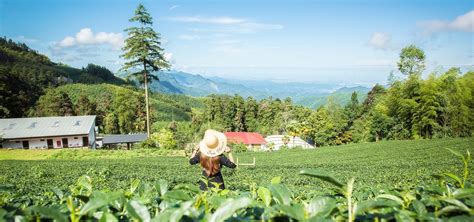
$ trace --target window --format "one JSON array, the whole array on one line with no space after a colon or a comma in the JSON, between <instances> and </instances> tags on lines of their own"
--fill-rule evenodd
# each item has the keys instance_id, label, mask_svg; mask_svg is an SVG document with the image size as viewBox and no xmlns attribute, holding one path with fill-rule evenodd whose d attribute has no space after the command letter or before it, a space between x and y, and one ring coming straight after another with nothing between
<instances>
[{"instance_id":1,"label":"window","mask_svg":"<svg viewBox=\"0 0 474 222\"><path fill-rule=\"evenodd\" d=\"M16 143L20 143L20 141L15 141Z\"/></svg>"},{"instance_id":2,"label":"window","mask_svg":"<svg viewBox=\"0 0 474 222\"><path fill-rule=\"evenodd\" d=\"M78 139L78 137L74 137L74 139Z\"/></svg>"},{"instance_id":3,"label":"window","mask_svg":"<svg viewBox=\"0 0 474 222\"><path fill-rule=\"evenodd\" d=\"M44 139L40 139L40 141L46 141Z\"/></svg>"}]
</instances>

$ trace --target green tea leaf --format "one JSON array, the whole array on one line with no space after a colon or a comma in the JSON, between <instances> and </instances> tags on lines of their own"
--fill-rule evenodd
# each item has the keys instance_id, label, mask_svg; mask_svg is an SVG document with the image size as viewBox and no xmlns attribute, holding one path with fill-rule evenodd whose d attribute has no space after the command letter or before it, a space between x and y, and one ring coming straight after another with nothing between
<instances>
[{"instance_id":1,"label":"green tea leaf","mask_svg":"<svg viewBox=\"0 0 474 222\"><path fill-rule=\"evenodd\" d=\"M82 208L79 213L80 215L84 215L88 213L104 206L108 204L108 200L107 199L102 197L97 197L99 198L93 198L88 201Z\"/></svg>"},{"instance_id":2,"label":"green tea leaf","mask_svg":"<svg viewBox=\"0 0 474 222\"><path fill-rule=\"evenodd\" d=\"M462 199L472 197L474 197L474 188L461 188L456 190L452 193L452 194L454 198L458 199Z\"/></svg>"},{"instance_id":3,"label":"green tea leaf","mask_svg":"<svg viewBox=\"0 0 474 222\"><path fill-rule=\"evenodd\" d=\"M108 213L103 213L102 217L100 218L99 222L116 222L118 221L116 217L112 214Z\"/></svg>"},{"instance_id":4,"label":"green tea leaf","mask_svg":"<svg viewBox=\"0 0 474 222\"><path fill-rule=\"evenodd\" d=\"M140 180L136 179L134 179L131 184L130 187L130 192L133 193L134 193L139 186L140 184Z\"/></svg>"},{"instance_id":5,"label":"green tea leaf","mask_svg":"<svg viewBox=\"0 0 474 222\"><path fill-rule=\"evenodd\" d=\"M449 151L453 154L463 159L464 159L464 157L460 152L453 150L449 148L444 148Z\"/></svg>"},{"instance_id":6,"label":"green tea leaf","mask_svg":"<svg viewBox=\"0 0 474 222\"><path fill-rule=\"evenodd\" d=\"M276 176L278 177L273 177L271 180L271 184L280 184L281 182L281 176Z\"/></svg>"},{"instance_id":7,"label":"green tea leaf","mask_svg":"<svg viewBox=\"0 0 474 222\"><path fill-rule=\"evenodd\" d=\"M453 179L454 180L460 185L462 184L462 180L457 176L451 173L444 173L442 174L448 177Z\"/></svg>"},{"instance_id":8,"label":"green tea leaf","mask_svg":"<svg viewBox=\"0 0 474 222\"><path fill-rule=\"evenodd\" d=\"M59 222L67 222L68 220L66 216L62 214L58 208L47 207L41 206L36 206L31 208L33 211L38 213L41 217L42 218L48 219L52 219Z\"/></svg>"},{"instance_id":9,"label":"green tea leaf","mask_svg":"<svg viewBox=\"0 0 474 222\"><path fill-rule=\"evenodd\" d=\"M427 214L427 211L425 206L422 202L418 200L414 200L412 203L412 205L415 211L418 215L423 217L423 216Z\"/></svg>"},{"instance_id":10,"label":"green tea leaf","mask_svg":"<svg viewBox=\"0 0 474 222\"><path fill-rule=\"evenodd\" d=\"M252 200L250 198L246 197L242 197L237 199L227 201L222 204L212 215L209 220L211 222L221 222L227 219L233 215L238 209L244 208L251 204Z\"/></svg>"},{"instance_id":11,"label":"green tea leaf","mask_svg":"<svg viewBox=\"0 0 474 222\"><path fill-rule=\"evenodd\" d=\"M404 203L404 201L400 198L394 195L388 194L381 194L376 197L378 200L378 198L382 198L392 200L399 204L399 205L403 205Z\"/></svg>"},{"instance_id":12,"label":"green tea leaf","mask_svg":"<svg viewBox=\"0 0 474 222\"><path fill-rule=\"evenodd\" d=\"M309 217L317 216L321 217L325 217L329 216L331 212L336 206L336 200L332 198L328 197L316 197L310 201L306 208L306 210L308 213Z\"/></svg>"},{"instance_id":13,"label":"green tea leaf","mask_svg":"<svg viewBox=\"0 0 474 222\"><path fill-rule=\"evenodd\" d=\"M189 201L182 203L180 208L173 211L170 216L169 221L172 222L179 222L185 213L191 207L193 203L192 201Z\"/></svg>"},{"instance_id":14,"label":"green tea leaf","mask_svg":"<svg viewBox=\"0 0 474 222\"><path fill-rule=\"evenodd\" d=\"M151 220L149 212L146 206L139 202L135 200L130 200L126 205L127 212L131 215L130 216L142 222L148 222Z\"/></svg>"},{"instance_id":15,"label":"green tea leaf","mask_svg":"<svg viewBox=\"0 0 474 222\"><path fill-rule=\"evenodd\" d=\"M469 206L468 208L465 204L458 200L456 199L448 198L446 199L442 199L442 201L444 201L448 203L452 204L456 206L461 210L466 212L470 212Z\"/></svg>"},{"instance_id":16,"label":"green tea leaf","mask_svg":"<svg viewBox=\"0 0 474 222\"><path fill-rule=\"evenodd\" d=\"M166 221L170 221L170 218L173 212L173 210L166 210L166 211L159 213L156 217L151 220L153 222L159 222Z\"/></svg>"},{"instance_id":17,"label":"green tea leaf","mask_svg":"<svg viewBox=\"0 0 474 222\"><path fill-rule=\"evenodd\" d=\"M289 189L285 186L281 184L273 184L268 186L275 201L279 204L286 205L290 205L292 200L291 197L291 193Z\"/></svg>"},{"instance_id":18,"label":"green tea leaf","mask_svg":"<svg viewBox=\"0 0 474 222\"><path fill-rule=\"evenodd\" d=\"M159 192L162 197L168 190L168 182L166 180L160 179L155 185L156 188Z\"/></svg>"},{"instance_id":19,"label":"green tea leaf","mask_svg":"<svg viewBox=\"0 0 474 222\"><path fill-rule=\"evenodd\" d=\"M301 170L300 173L301 175L305 175L318 178L322 180L330 183L334 185L339 188L341 188L345 185L339 181L331 175L326 172L320 170L312 169L303 169L305 170Z\"/></svg>"},{"instance_id":20,"label":"green tea leaf","mask_svg":"<svg viewBox=\"0 0 474 222\"><path fill-rule=\"evenodd\" d=\"M305 219L304 216L304 207L298 204L294 204L296 205L278 205L278 209L288 216L299 221L301 221Z\"/></svg>"},{"instance_id":21,"label":"green tea leaf","mask_svg":"<svg viewBox=\"0 0 474 222\"><path fill-rule=\"evenodd\" d=\"M173 191L169 191L164 194L163 198L166 199L171 200L169 199L180 200L190 200L191 198L188 194L181 190L171 190Z\"/></svg>"},{"instance_id":22,"label":"green tea leaf","mask_svg":"<svg viewBox=\"0 0 474 222\"><path fill-rule=\"evenodd\" d=\"M195 185L191 184L180 184L176 185L173 189L178 190L185 190L190 191L196 194L200 192L201 191L199 187Z\"/></svg>"},{"instance_id":23,"label":"green tea leaf","mask_svg":"<svg viewBox=\"0 0 474 222\"><path fill-rule=\"evenodd\" d=\"M258 197L263 201L266 206L270 206L271 202L272 199L270 190L264 187L259 187L257 191Z\"/></svg>"}]
</instances>

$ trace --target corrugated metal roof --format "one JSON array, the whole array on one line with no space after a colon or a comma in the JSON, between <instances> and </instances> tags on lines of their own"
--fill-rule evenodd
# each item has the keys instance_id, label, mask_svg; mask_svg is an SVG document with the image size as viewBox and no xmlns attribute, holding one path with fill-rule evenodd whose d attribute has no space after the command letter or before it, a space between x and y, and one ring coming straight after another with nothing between
<instances>
[{"instance_id":1,"label":"corrugated metal roof","mask_svg":"<svg viewBox=\"0 0 474 222\"><path fill-rule=\"evenodd\" d=\"M147 134L116 134L112 135L105 135L103 138L103 144L109 144L128 143L139 142L143 141L147 139Z\"/></svg>"},{"instance_id":2,"label":"corrugated metal roof","mask_svg":"<svg viewBox=\"0 0 474 222\"><path fill-rule=\"evenodd\" d=\"M231 143L242 143L247 145L252 144L264 144L268 143L266 142L261 134L254 132L227 132L223 133L225 134L230 144Z\"/></svg>"},{"instance_id":3,"label":"corrugated metal roof","mask_svg":"<svg viewBox=\"0 0 474 222\"><path fill-rule=\"evenodd\" d=\"M66 136L68 135L83 135L88 134L95 121L96 116L71 116L49 117L18 118L0 119L0 134L3 139L27 138L38 137Z\"/></svg>"}]
</instances>

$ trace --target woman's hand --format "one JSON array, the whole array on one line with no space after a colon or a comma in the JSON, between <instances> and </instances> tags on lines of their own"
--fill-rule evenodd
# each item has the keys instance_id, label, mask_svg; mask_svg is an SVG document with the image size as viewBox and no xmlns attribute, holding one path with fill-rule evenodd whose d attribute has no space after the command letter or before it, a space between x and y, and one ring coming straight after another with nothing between
<instances>
[{"instance_id":1,"label":"woman's hand","mask_svg":"<svg viewBox=\"0 0 474 222\"><path fill-rule=\"evenodd\" d=\"M224 152L229 153L231 152L231 148L227 146L224 151Z\"/></svg>"},{"instance_id":2,"label":"woman's hand","mask_svg":"<svg viewBox=\"0 0 474 222\"><path fill-rule=\"evenodd\" d=\"M199 146L195 146L192 152L191 156L194 157L197 153L199 150Z\"/></svg>"}]
</instances>

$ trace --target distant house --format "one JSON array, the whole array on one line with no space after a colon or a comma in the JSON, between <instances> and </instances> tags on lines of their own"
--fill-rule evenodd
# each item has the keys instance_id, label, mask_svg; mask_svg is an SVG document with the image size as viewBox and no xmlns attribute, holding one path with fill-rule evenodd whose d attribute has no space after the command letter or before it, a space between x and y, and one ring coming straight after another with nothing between
<instances>
[{"instance_id":1,"label":"distant house","mask_svg":"<svg viewBox=\"0 0 474 222\"><path fill-rule=\"evenodd\" d=\"M288 136L288 143L286 144L289 148L298 147L306 148L310 149L315 147L311 145L310 144L303 140L299 137L295 136L296 137ZM272 136L268 136L264 139L268 142L266 143L272 143L273 147L272 146L272 150L278 150L283 146L285 145L284 141L284 135L270 135Z\"/></svg>"},{"instance_id":2,"label":"distant house","mask_svg":"<svg viewBox=\"0 0 474 222\"><path fill-rule=\"evenodd\" d=\"M247 146L248 149L258 150L261 149L266 149L266 145L267 143L261 134L253 132L225 132L226 138L227 136L228 143L242 143Z\"/></svg>"},{"instance_id":3,"label":"distant house","mask_svg":"<svg viewBox=\"0 0 474 222\"><path fill-rule=\"evenodd\" d=\"M80 147L86 147L95 148L96 140L95 120L96 116L62 116L60 117L45 117L23 118L16 118L0 119L0 136L2 140L0 144L0 148L21 148L25 149L44 148L57 148Z\"/></svg>"}]
</instances>

